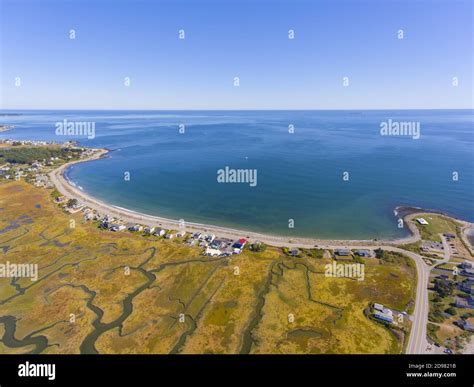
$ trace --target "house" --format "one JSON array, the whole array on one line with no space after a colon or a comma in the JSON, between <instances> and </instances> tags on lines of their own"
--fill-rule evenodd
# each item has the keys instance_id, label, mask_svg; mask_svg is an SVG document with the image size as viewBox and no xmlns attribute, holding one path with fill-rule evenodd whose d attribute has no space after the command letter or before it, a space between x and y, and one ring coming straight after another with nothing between
<instances>
[{"instance_id":1,"label":"house","mask_svg":"<svg viewBox=\"0 0 474 387\"><path fill-rule=\"evenodd\" d=\"M351 255L351 251L348 249L336 249L335 251L334 249L334 254L338 256L349 256Z\"/></svg>"},{"instance_id":2,"label":"house","mask_svg":"<svg viewBox=\"0 0 474 387\"><path fill-rule=\"evenodd\" d=\"M429 223L423 218L416 218L416 220L419 224L424 225L428 225Z\"/></svg>"},{"instance_id":3,"label":"house","mask_svg":"<svg viewBox=\"0 0 474 387\"><path fill-rule=\"evenodd\" d=\"M220 250L207 247L204 254L208 256L219 256L223 253Z\"/></svg>"},{"instance_id":4,"label":"house","mask_svg":"<svg viewBox=\"0 0 474 387\"><path fill-rule=\"evenodd\" d=\"M141 225L137 224L133 225L131 225L128 227L129 231L131 231L138 232L143 230L143 227Z\"/></svg>"},{"instance_id":5,"label":"house","mask_svg":"<svg viewBox=\"0 0 474 387\"><path fill-rule=\"evenodd\" d=\"M180 238L185 236L186 234L186 232L184 231L179 231L176 235L177 237L181 237Z\"/></svg>"},{"instance_id":6,"label":"house","mask_svg":"<svg viewBox=\"0 0 474 387\"><path fill-rule=\"evenodd\" d=\"M461 290L469 294L474 294L474 280L470 279L465 279L460 285L460 290Z\"/></svg>"},{"instance_id":7,"label":"house","mask_svg":"<svg viewBox=\"0 0 474 387\"><path fill-rule=\"evenodd\" d=\"M166 234L164 236L165 239L170 239L174 238L174 234L170 233Z\"/></svg>"},{"instance_id":8,"label":"house","mask_svg":"<svg viewBox=\"0 0 474 387\"><path fill-rule=\"evenodd\" d=\"M469 277L474 277L474 269L470 268L465 268L467 269L463 269L460 273L461 275Z\"/></svg>"},{"instance_id":9,"label":"house","mask_svg":"<svg viewBox=\"0 0 474 387\"><path fill-rule=\"evenodd\" d=\"M144 231L146 235L147 234L150 235L154 233L155 231L155 227L145 227Z\"/></svg>"},{"instance_id":10,"label":"house","mask_svg":"<svg viewBox=\"0 0 474 387\"><path fill-rule=\"evenodd\" d=\"M374 309L378 311L383 312L384 308L384 306L382 304L374 303L373 306Z\"/></svg>"},{"instance_id":11,"label":"house","mask_svg":"<svg viewBox=\"0 0 474 387\"><path fill-rule=\"evenodd\" d=\"M474 299L470 296L466 298L464 298L456 297L455 302L455 306L459 308L474 309Z\"/></svg>"},{"instance_id":12,"label":"house","mask_svg":"<svg viewBox=\"0 0 474 387\"><path fill-rule=\"evenodd\" d=\"M374 317L382 321L388 322L391 323L393 322L393 316L382 312L376 312L375 314L374 312Z\"/></svg>"},{"instance_id":13,"label":"house","mask_svg":"<svg viewBox=\"0 0 474 387\"><path fill-rule=\"evenodd\" d=\"M121 224L111 224L110 226L110 230L114 232L121 231L125 230L126 228L126 226Z\"/></svg>"},{"instance_id":14,"label":"house","mask_svg":"<svg viewBox=\"0 0 474 387\"><path fill-rule=\"evenodd\" d=\"M355 254L362 257L370 257L372 255L370 251L371 250L356 250Z\"/></svg>"},{"instance_id":15,"label":"house","mask_svg":"<svg viewBox=\"0 0 474 387\"><path fill-rule=\"evenodd\" d=\"M460 319L455 323L464 330L471 332L474 332L474 326L467 320Z\"/></svg>"},{"instance_id":16,"label":"house","mask_svg":"<svg viewBox=\"0 0 474 387\"><path fill-rule=\"evenodd\" d=\"M226 244L221 240L215 239L211 244L210 242L210 247L214 249L221 249Z\"/></svg>"},{"instance_id":17,"label":"house","mask_svg":"<svg viewBox=\"0 0 474 387\"><path fill-rule=\"evenodd\" d=\"M65 197L63 196L58 196L55 200L56 203L61 203L65 201Z\"/></svg>"},{"instance_id":18,"label":"house","mask_svg":"<svg viewBox=\"0 0 474 387\"><path fill-rule=\"evenodd\" d=\"M210 234L206 236L205 235L205 240L210 243L212 243L215 238L215 235L214 234Z\"/></svg>"},{"instance_id":19,"label":"house","mask_svg":"<svg viewBox=\"0 0 474 387\"><path fill-rule=\"evenodd\" d=\"M245 245L246 245L247 241L246 239L240 239L232 245L234 255L235 254L240 254Z\"/></svg>"},{"instance_id":20,"label":"house","mask_svg":"<svg viewBox=\"0 0 474 387\"><path fill-rule=\"evenodd\" d=\"M295 257L299 255L299 253L300 253L298 248L293 248L289 250L290 255Z\"/></svg>"},{"instance_id":21,"label":"house","mask_svg":"<svg viewBox=\"0 0 474 387\"><path fill-rule=\"evenodd\" d=\"M88 212L86 213L85 213L83 217L84 219L84 220L88 221L94 219L94 214L92 212Z\"/></svg>"},{"instance_id":22,"label":"house","mask_svg":"<svg viewBox=\"0 0 474 387\"><path fill-rule=\"evenodd\" d=\"M472 269L472 263L467 261L465 261L460 264L457 266L463 269Z\"/></svg>"},{"instance_id":23,"label":"house","mask_svg":"<svg viewBox=\"0 0 474 387\"><path fill-rule=\"evenodd\" d=\"M240 242L238 243L242 245L242 249L247 243L247 240L242 238L241 240L240 238L238 242Z\"/></svg>"},{"instance_id":24,"label":"house","mask_svg":"<svg viewBox=\"0 0 474 387\"><path fill-rule=\"evenodd\" d=\"M193 234L192 238L195 239L201 239L202 234L198 232L197 232Z\"/></svg>"},{"instance_id":25,"label":"house","mask_svg":"<svg viewBox=\"0 0 474 387\"><path fill-rule=\"evenodd\" d=\"M160 236L165 236L166 239L166 230L160 228L156 228L153 233L154 235L158 236L162 237ZM167 235L171 235L173 234L169 234ZM169 239L168 237L167 239Z\"/></svg>"}]
</instances>

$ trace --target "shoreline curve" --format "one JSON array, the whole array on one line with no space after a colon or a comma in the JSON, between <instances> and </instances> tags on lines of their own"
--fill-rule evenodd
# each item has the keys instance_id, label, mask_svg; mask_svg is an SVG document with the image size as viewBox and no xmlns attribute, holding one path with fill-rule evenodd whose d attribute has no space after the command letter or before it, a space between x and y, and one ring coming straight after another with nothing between
<instances>
[{"instance_id":1,"label":"shoreline curve","mask_svg":"<svg viewBox=\"0 0 474 387\"><path fill-rule=\"evenodd\" d=\"M190 222L185 222L185 231L190 232L212 232L220 237L237 238L244 236L249 239L254 239L278 247L304 247L309 248L326 244L342 246L352 244L362 243L375 246L380 245L400 245L413 243L419 241L421 237L418 229L412 220L417 215L429 213L435 213L445 216L452 217L437 211L426 210L404 206L397 206L394 210L395 215L404 211L408 212L402 216L410 234L402 238L390 239L326 239L303 237L280 236L220 226ZM180 224L178 220L171 219L142 213L136 211L106 203L88 194L71 183L65 175L66 170L74 164L96 160L106 157L110 150L105 148L95 149L94 154L90 157L66 163L49 173L51 180L58 191L67 198L75 198L84 205L103 215L107 214L129 223L137 223L169 229L178 229ZM465 226L473 224L459 219L453 218Z\"/></svg>"}]
</instances>

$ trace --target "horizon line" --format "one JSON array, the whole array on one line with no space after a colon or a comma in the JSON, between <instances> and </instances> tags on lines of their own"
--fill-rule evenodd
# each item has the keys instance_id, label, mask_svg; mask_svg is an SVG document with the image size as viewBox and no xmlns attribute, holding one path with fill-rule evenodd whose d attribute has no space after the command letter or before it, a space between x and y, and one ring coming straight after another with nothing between
<instances>
[{"instance_id":1,"label":"horizon line","mask_svg":"<svg viewBox=\"0 0 474 387\"><path fill-rule=\"evenodd\" d=\"M50 110L55 111L375 111L398 110L474 110L474 106L469 108L351 108L275 108L265 108L243 109L239 109L231 108L227 109L221 108L212 109L208 108L176 108L164 109L160 108L154 109L147 108L143 109L136 108L132 109L122 108L0 108L0 111L46 111Z\"/></svg>"}]
</instances>

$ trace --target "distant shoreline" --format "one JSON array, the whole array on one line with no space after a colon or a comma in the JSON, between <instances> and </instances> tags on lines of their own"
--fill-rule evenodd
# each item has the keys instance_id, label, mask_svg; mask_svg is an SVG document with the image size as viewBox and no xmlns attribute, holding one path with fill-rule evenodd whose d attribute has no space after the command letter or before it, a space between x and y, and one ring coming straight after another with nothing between
<instances>
[{"instance_id":1,"label":"distant shoreline","mask_svg":"<svg viewBox=\"0 0 474 387\"><path fill-rule=\"evenodd\" d=\"M14 128L14 126L12 125L0 125L0 133L1 133L5 132Z\"/></svg>"},{"instance_id":2,"label":"distant shoreline","mask_svg":"<svg viewBox=\"0 0 474 387\"><path fill-rule=\"evenodd\" d=\"M324 244L339 245L362 244L369 245L399 245L413 243L420 240L420 235L418 230L411 220L416 214L427 213L437 213L445 216L449 215L438 212L405 206L398 206L393 210L405 220L410 235L401 238L391 239L365 239L360 240L354 239L328 239L282 236L268 234L220 226L190 222L185 222L185 229L189 232L211 232L221 237L235 238L244 236L253 239L278 247L288 246L305 247L323 246ZM93 197L72 184L64 174L72 165L83 162L96 160L104 157L109 153L109 149L98 149L91 157L66 163L50 173L51 180L60 193L69 198L75 198L84 205L91 208L103 215L107 214L120 219L128 223L138 223L151 226L157 226L168 229L179 229L179 221L167 218L142 213L110 204L99 200ZM456 219L459 223L467 224L471 223Z\"/></svg>"}]
</instances>

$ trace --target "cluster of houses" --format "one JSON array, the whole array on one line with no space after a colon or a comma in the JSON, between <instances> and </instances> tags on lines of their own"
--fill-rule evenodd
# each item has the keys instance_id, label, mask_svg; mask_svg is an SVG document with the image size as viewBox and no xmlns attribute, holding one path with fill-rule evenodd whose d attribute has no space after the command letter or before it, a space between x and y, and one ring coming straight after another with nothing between
<instances>
[{"instance_id":1,"label":"cluster of houses","mask_svg":"<svg viewBox=\"0 0 474 387\"><path fill-rule=\"evenodd\" d=\"M43 172L45 167L49 167L54 166L56 162L61 159L58 157L50 157L49 159L37 160L33 161L29 166L19 165L8 162L0 166L0 179L9 180L19 180L23 178L33 183L37 187L54 188L54 184L50 180L47 175ZM9 144L43 146L57 144L53 142L20 140L0 140L0 143ZM96 150L92 149L77 148L82 150L80 157L88 157ZM61 145L65 148L75 148L74 142L67 142ZM72 156L68 155L67 158L72 160Z\"/></svg>"},{"instance_id":2,"label":"cluster of houses","mask_svg":"<svg viewBox=\"0 0 474 387\"><path fill-rule=\"evenodd\" d=\"M133 232L142 232L146 235L152 235L158 237L162 237L166 239L182 238L186 237L186 244L190 246L198 246L204 248L203 255L210 256L229 256L233 254L240 254L243 250L247 243L246 239L233 240L225 238L221 239L217 239L215 235L211 233L207 234L197 232L193 234L189 235L183 230L175 232L158 227L149 226L145 226L138 224L125 224L107 215L101 218L99 215L91 210L88 210L92 212L85 212L84 217L87 220L93 219L100 220L100 227L114 232L118 232L127 230Z\"/></svg>"},{"instance_id":3,"label":"cluster of houses","mask_svg":"<svg viewBox=\"0 0 474 387\"><path fill-rule=\"evenodd\" d=\"M474 272L473 265L471 262L465 261L460 264L457 266L461 269L460 271L460 275L467 277L474 278Z\"/></svg>"},{"instance_id":4,"label":"cluster of houses","mask_svg":"<svg viewBox=\"0 0 474 387\"><path fill-rule=\"evenodd\" d=\"M461 319L457 321L456 320L456 325L457 325L464 330L470 332L474 332L474 326L470 323L468 319Z\"/></svg>"},{"instance_id":5,"label":"cluster of houses","mask_svg":"<svg viewBox=\"0 0 474 387\"><path fill-rule=\"evenodd\" d=\"M370 250L364 249L360 249L353 252L349 249L341 248L342 249L338 249L334 250L334 254L335 258L340 257L351 257L354 255L353 254L360 257L364 257L369 258L374 256L374 252Z\"/></svg>"},{"instance_id":6,"label":"cluster of houses","mask_svg":"<svg viewBox=\"0 0 474 387\"><path fill-rule=\"evenodd\" d=\"M140 224L130 223L126 224L108 215L100 217L96 220L100 220L100 226L102 229L106 229L113 232L119 232L127 230L133 232L142 232L146 235L152 236L163 237L166 239L171 239L175 237L182 237L186 236L186 231L181 231L174 233L169 230L164 229L159 227L148 226L144 226ZM94 214L94 219L98 215Z\"/></svg>"},{"instance_id":7,"label":"cluster of houses","mask_svg":"<svg viewBox=\"0 0 474 387\"><path fill-rule=\"evenodd\" d=\"M461 269L459 273L462 276L467 277L458 286L460 290L468 295L465 297L456 297L455 302L455 306L459 308L474 309L474 297L473 299L474 291L474 273L473 266L471 262L466 261L457 266Z\"/></svg>"},{"instance_id":8,"label":"cluster of houses","mask_svg":"<svg viewBox=\"0 0 474 387\"><path fill-rule=\"evenodd\" d=\"M242 238L236 240L232 240L227 238L217 239L215 234L209 233L208 234L197 232L193 234L188 234L183 229L176 232L158 227L132 223L126 224L124 222L109 215L102 215L77 201L73 203L68 202L64 196L60 196L55 199L57 204L62 205L65 211L72 213L82 212L84 221L98 221L100 228L114 232L121 232L127 230L131 232L143 232L144 235L162 237L166 239L181 238L185 238L185 243L190 246L198 246L203 248L203 255L210 256L229 256L233 254L240 254L249 241Z\"/></svg>"},{"instance_id":9,"label":"cluster of houses","mask_svg":"<svg viewBox=\"0 0 474 387\"><path fill-rule=\"evenodd\" d=\"M40 187L53 188L54 186L50 180L47 175L41 173L42 164L38 162L34 162L29 168L20 167L16 165L8 163L0 166L0 179L9 180L15 180L26 179L32 182L36 187Z\"/></svg>"},{"instance_id":10,"label":"cluster of houses","mask_svg":"<svg viewBox=\"0 0 474 387\"><path fill-rule=\"evenodd\" d=\"M43 146L57 144L54 142L43 141L31 140L20 140L6 139L2 139L0 142L1 144L12 145L22 145L39 146Z\"/></svg>"},{"instance_id":11,"label":"cluster of houses","mask_svg":"<svg viewBox=\"0 0 474 387\"><path fill-rule=\"evenodd\" d=\"M227 238L217 239L214 234L203 234L198 232L193 234L188 243L191 245L198 243L200 246L205 248L204 255L209 256L229 256L233 254L240 254L243 250L246 244L247 244L247 240L242 238L235 241Z\"/></svg>"}]
</instances>

